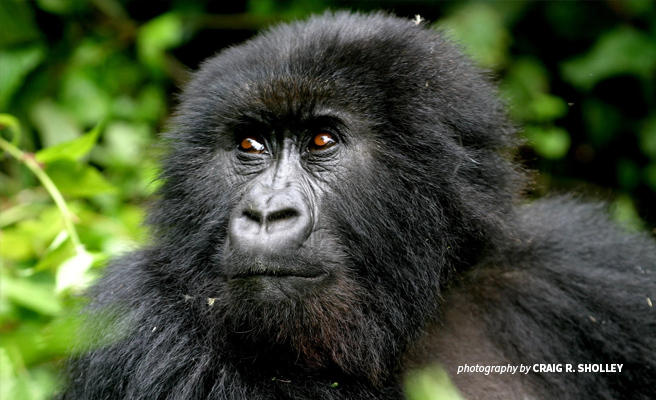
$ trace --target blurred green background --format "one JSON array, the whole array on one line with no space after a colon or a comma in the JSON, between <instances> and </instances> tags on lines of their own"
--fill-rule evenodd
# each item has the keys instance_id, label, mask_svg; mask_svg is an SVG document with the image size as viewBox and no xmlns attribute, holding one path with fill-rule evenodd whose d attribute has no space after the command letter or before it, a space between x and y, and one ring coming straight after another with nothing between
<instances>
[{"instance_id":1,"label":"blurred green background","mask_svg":"<svg viewBox=\"0 0 656 400\"><path fill-rule=\"evenodd\" d=\"M610 201L616 218L631 229L652 229L656 224L656 3L649 0L574 2L491 1L487 2L437 2L433 1L369 2L314 0L184 1L76 0L0 0L0 148L0 380L0 399L45 399L57 390L61 363L75 337L77 321L73 316L83 302L81 294L111 256L133 249L148 238L141 224L148 199L156 188L158 150L153 141L164 127L179 87L202 60L224 47L244 41L268 25L331 9L388 10L412 19L418 14L437 26L447 28L475 59L498 79L513 118L523 126L527 141L518 155L526 166L541 171L528 195L537 196L549 191L572 191ZM408 391L412 399L457 399L449 384L438 385L444 374L414 376Z\"/></svg>"}]
</instances>

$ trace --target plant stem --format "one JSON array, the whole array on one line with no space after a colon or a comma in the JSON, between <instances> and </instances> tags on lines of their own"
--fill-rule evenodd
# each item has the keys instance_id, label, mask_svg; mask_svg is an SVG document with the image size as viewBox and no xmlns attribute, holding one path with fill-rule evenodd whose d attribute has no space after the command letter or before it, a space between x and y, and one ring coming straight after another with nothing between
<instances>
[{"instance_id":1,"label":"plant stem","mask_svg":"<svg viewBox=\"0 0 656 400\"><path fill-rule=\"evenodd\" d=\"M61 212L66 229L77 252L81 247L81 243L76 229L75 228L72 216L73 215L61 193L53 182L34 157L32 153L28 153L21 150L17 147L1 138L0 139L0 148L5 151L24 164L34 173L41 183L46 189L53 200Z\"/></svg>"}]
</instances>

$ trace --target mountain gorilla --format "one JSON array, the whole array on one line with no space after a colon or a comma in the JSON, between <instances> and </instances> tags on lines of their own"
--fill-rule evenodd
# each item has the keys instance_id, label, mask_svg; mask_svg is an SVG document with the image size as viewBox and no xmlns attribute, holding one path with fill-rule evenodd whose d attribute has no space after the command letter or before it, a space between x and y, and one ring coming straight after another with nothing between
<instances>
[{"instance_id":1,"label":"mountain gorilla","mask_svg":"<svg viewBox=\"0 0 656 400\"><path fill-rule=\"evenodd\" d=\"M511 158L518 141L491 82L442 36L421 23L378 13L369 15L337 13L276 27L240 46L229 48L204 63L184 92L167 140L171 150L164 161L161 194L151 213L153 244L114 262L94 291L89 313L100 316L94 344L71 362L65 399L403 399L403 380L411 370L441 364L467 399L655 399L656 391L656 244L646 235L628 235L607 221L603 208L562 196L527 204L520 196L526 177ZM501 374L457 371L463 366L530 366L532 371ZM579 372L579 364L596 364L611 372ZM564 372L540 372L537 364L560 364Z\"/></svg>"}]
</instances>

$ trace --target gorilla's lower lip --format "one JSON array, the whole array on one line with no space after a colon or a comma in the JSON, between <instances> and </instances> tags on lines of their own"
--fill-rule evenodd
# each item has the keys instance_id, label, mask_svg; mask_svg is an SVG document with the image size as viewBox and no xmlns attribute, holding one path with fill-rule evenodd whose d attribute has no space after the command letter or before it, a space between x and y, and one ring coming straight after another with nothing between
<instances>
[{"instance_id":1,"label":"gorilla's lower lip","mask_svg":"<svg viewBox=\"0 0 656 400\"><path fill-rule=\"evenodd\" d=\"M296 278L315 279L325 277L329 273L325 269L316 265L308 264L295 265L292 263L283 263L276 260L271 261L267 260L257 260L246 265L239 265L229 264L224 270L224 275L227 280L254 278L259 277L284 279L285 278Z\"/></svg>"}]
</instances>

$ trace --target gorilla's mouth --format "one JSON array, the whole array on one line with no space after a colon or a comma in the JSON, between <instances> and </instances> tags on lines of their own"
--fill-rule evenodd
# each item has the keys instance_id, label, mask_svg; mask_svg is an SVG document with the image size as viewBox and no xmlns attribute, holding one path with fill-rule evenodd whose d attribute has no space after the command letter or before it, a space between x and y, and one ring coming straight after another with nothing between
<instances>
[{"instance_id":1,"label":"gorilla's mouth","mask_svg":"<svg viewBox=\"0 0 656 400\"><path fill-rule=\"evenodd\" d=\"M260 277L285 279L286 278L298 278L311 280L322 279L328 275L326 271L296 270L281 270L274 269L270 270L256 271L238 273L227 277L228 280L256 278Z\"/></svg>"},{"instance_id":2,"label":"gorilla's mouth","mask_svg":"<svg viewBox=\"0 0 656 400\"><path fill-rule=\"evenodd\" d=\"M330 285L330 272L325 267L298 254L293 257L275 255L257 256L236 252L232 252L223 260L222 275L232 294L241 297L253 297L265 301L272 300L276 302L284 298L300 300L305 296Z\"/></svg>"},{"instance_id":3,"label":"gorilla's mouth","mask_svg":"<svg viewBox=\"0 0 656 400\"><path fill-rule=\"evenodd\" d=\"M293 279L320 280L326 277L328 274L327 268L323 265L311 260L302 254L286 255L277 255L273 254L263 255L256 255L235 251L231 251L224 255L221 268L225 281L257 279Z\"/></svg>"},{"instance_id":4,"label":"gorilla's mouth","mask_svg":"<svg viewBox=\"0 0 656 400\"><path fill-rule=\"evenodd\" d=\"M240 273L227 277L228 282L233 284L249 286L253 289L277 288L287 294L291 294L291 291L305 291L312 288L321 283L330 275L324 271L318 272L306 270L297 271L287 270L266 270L248 273Z\"/></svg>"}]
</instances>

